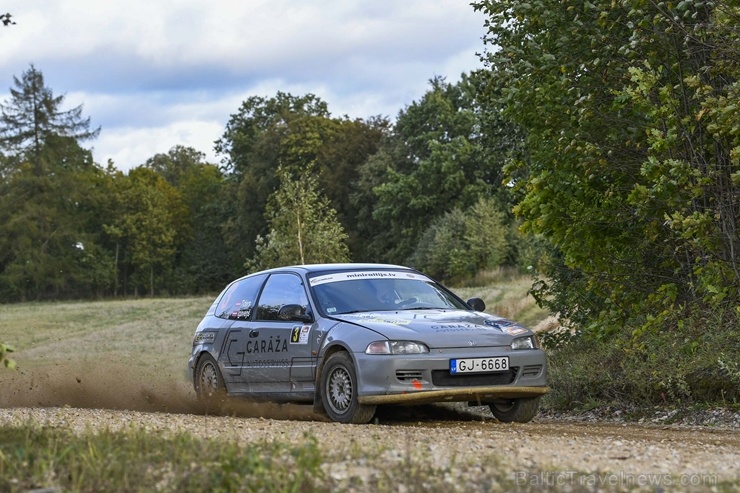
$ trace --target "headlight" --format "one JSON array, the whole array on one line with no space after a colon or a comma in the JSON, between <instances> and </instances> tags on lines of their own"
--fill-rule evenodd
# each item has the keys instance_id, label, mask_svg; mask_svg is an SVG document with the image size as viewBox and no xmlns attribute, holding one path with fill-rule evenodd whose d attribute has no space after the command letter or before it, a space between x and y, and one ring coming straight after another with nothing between
<instances>
[{"instance_id":1,"label":"headlight","mask_svg":"<svg viewBox=\"0 0 740 493\"><path fill-rule=\"evenodd\" d=\"M525 349L534 349L540 347L536 340L534 336L528 336L524 337L521 337L513 340L510 347L514 350Z\"/></svg>"},{"instance_id":2,"label":"headlight","mask_svg":"<svg viewBox=\"0 0 740 493\"><path fill-rule=\"evenodd\" d=\"M428 353L429 349L427 346L421 343L410 341L376 341L368 345L366 349L366 354L415 354Z\"/></svg>"}]
</instances>

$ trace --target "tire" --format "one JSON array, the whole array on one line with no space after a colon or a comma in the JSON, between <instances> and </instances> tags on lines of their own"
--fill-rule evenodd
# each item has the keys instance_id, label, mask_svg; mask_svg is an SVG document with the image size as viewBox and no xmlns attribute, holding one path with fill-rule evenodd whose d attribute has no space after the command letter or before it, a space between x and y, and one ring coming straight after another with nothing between
<instances>
[{"instance_id":1,"label":"tire","mask_svg":"<svg viewBox=\"0 0 740 493\"><path fill-rule=\"evenodd\" d=\"M196 368L194 380L194 385L197 397L199 402L206 407L206 412L210 409L217 409L225 402L227 393L222 375L215 360L208 354L203 354L200 358Z\"/></svg>"},{"instance_id":2,"label":"tire","mask_svg":"<svg viewBox=\"0 0 740 493\"><path fill-rule=\"evenodd\" d=\"M523 398L511 400L504 403L490 403L489 407L495 418L502 422L508 423L511 422L525 423L530 421L536 416L539 411L539 407L541 396L530 398Z\"/></svg>"},{"instance_id":3,"label":"tire","mask_svg":"<svg viewBox=\"0 0 740 493\"><path fill-rule=\"evenodd\" d=\"M342 423L361 424L367 423L374 417L376 406L359 405L357 393L358 386L355 368L348 353L344 352L338 352L331 355L324 365L321 375L321 398L324 409L329 417L334 421Z\"/></svg>"}]
</instances>

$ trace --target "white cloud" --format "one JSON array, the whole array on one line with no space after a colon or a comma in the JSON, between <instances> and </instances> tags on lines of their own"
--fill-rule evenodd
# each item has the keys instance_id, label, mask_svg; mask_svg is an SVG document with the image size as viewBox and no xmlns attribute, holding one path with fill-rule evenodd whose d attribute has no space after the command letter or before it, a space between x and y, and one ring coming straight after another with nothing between
<instances>
[{"instance_id":1,"label":"white cloud","mask_svg":"<svg viewBox=\"0 0 740 493\"><path fill-rule=\"evenodd\" d=\"M84 115L89 115L94 126L102 125L101 137L93 143L95 159L103 164L111 157L120 168L128 169L177 144L193 146L213 159L213 141L220 137L230 115L251 95L271 97L279 90L297 95L314 93L326 101L332 114L363 118L378 115L396 118L398 111L423 95L431 78L438 75L455 82L462 72L481 67L475 52L482 51L483 16L459 0L229 0L130 0L126 2L103 0L5 0L3 8L13 14L17 24L0 30L0 74L8 74L5 80L0 79L0 99L12 82L11 74L18 76L32 63L44 74L47 85L57 94L66 94L69 105L84 104Z\"/></svg>"},{"instance_id":2,"label":"white cloud","mask_svg":"<svg viewBox=\"0 0 740 493\"><path fill-rule=\"evenodd\" d=\"M147 159L159 153L166 153L172 148L177 145L192 147L202 152L206 153L208 161L218 165L212 150L214 140L220 136L224 129L220 122L211 122L195 120L180 120L163 126L146 128L142 127L133 128L127 127L120 127L114 132L107 133L103 132L94 144L93 153L100 164L106 165L109 159L120 169L126 170L145 163Z\"/></svg>"}]
</instances>

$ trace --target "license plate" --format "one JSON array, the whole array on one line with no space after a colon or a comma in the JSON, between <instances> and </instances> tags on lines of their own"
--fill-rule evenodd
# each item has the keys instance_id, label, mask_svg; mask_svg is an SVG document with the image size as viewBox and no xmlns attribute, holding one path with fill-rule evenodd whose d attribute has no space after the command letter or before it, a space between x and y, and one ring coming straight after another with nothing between
<instances>
[{"instance_id":1,"label":"license plate","mask_svg":"<svg viewBox=\"0 0 740 493\"><path fill-rule=\"evenodd\" d=\"M453 374L470 373L493 372L500 372L509 370L509 357L490 357L488 358L450 359L450 373Z\"/></svg>"}]
</instances>

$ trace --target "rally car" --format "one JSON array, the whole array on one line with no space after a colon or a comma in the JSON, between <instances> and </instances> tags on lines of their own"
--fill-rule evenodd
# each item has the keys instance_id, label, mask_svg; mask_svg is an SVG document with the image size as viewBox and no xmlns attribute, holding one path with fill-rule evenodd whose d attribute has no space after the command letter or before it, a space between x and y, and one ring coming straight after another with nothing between
<instances>
[{"instance_id":1,"label":"rally car","mask_svg":"<svg viewBox=\"0 0 740 493\"><path fill-rule=\"evenodd\" d=\"M528 422L538 413L540 397L548 392L546 356L532 330L510 320L486 313L482 299L473 298L465 302L449 290L417 270L402 266L381 264L326 264L283 267L255 273L233 281L216 299L195 331L188 369L198 398L204 401L235 397L283 402L313 403L314 409L341 423L369 423L379 405L407 405L438 402L461 402L489 406L494 416L502 422Z\"/></svg>"}]
</instances>

